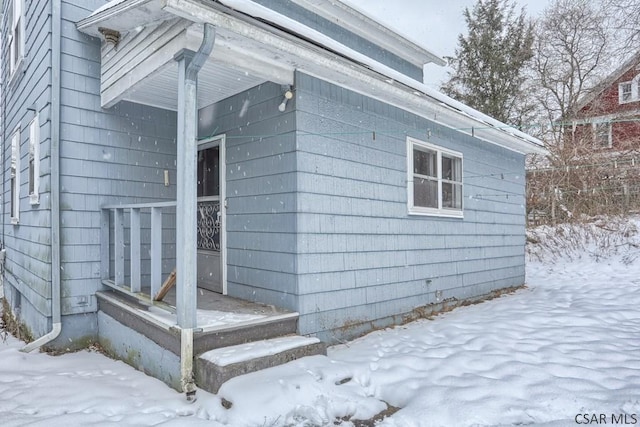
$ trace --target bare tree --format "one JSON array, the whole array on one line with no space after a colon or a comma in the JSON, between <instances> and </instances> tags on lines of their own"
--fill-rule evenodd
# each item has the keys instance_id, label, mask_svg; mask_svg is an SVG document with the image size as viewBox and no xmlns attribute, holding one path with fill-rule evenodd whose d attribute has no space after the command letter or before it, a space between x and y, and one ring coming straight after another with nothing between
<instances>
[{"instance_id":1,"label":"bare tree","mask_svg":"<svg viewBox=\"0 0 640 427\"><path fill-rule=\"evenodd\" d=\"M537 99L543 118L550 123L548 139L551 144L559 146L564 142L565 135L562 127L556 125L572 121L578 114L580 100L594 90L602 77L609 69L611 46L606 16L599 4L589 0L556 0L544 13L537 25L534 60L534 90L532 94Z\"/></svg>"},{"instance_id":2,"label":"bare tree","mask_svg":"<svg viewBox=\"0 0 640 427\"><path fill-rule=\"evenodd\" d=\"M606 115L607 104L598 96L609 83L605 78L637 49L621 49L620 41L626 41L629 34L639 37L640 15L640 0L555 0L536 24L536 36L530 93L537 99L542 123L547 132L540 135L547 144L549 155L545 158L533 160L528 167L527 191L529 216L535 221L546 220L570 220L600 214L622 214L640 207L640 177L637 152L618 145L616 152L594 149L597 127L585 126L587 116ZM620 20L620 11L612 6L627 8L629 14L637 13L631 20ZM639 138L629 134L624 139L629 146L636 147ZM620 30L626 24L625 31Z\"/></svg>"},{"instance_id":3,"label":"bare tree","mask_svg":"<svg viewBox=\"0 0 640 427\"><path fill-rule=\"evenodd\" d=\"M609 27L615 30L617 35L616 40L616 49L621 50L626 53L636 51L640 42L640 0L602 0L604 9L608 11L609 19Z\"/></svg>"}]
</instances>

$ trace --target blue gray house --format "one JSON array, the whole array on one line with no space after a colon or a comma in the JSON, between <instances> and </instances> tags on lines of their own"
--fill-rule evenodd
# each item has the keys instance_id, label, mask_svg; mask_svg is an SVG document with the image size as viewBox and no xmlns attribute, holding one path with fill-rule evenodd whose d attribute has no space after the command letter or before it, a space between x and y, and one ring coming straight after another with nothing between
<instances>
[{"instance_id":1,"label":"blue gray house","mask_svg":"<svg viewBox=\"0 0 640 427\"><path fill-rule=\"evenodd\" d=\"M2 83L3 199L2 207L3 279L6 307L33 339L23 350L80 348L98 340L108 352L186 392L210 381L221 383L241 361L228 359L228 346L245 346L262 363L275 356L285 360L322 350L324 344L338 341L524 283L525 153L542 150L539 141L422 85L424 63L444 64L439 57L340 2L307 0L52 0L5 0L2 9Z\"/></svg>"}]
</instances>

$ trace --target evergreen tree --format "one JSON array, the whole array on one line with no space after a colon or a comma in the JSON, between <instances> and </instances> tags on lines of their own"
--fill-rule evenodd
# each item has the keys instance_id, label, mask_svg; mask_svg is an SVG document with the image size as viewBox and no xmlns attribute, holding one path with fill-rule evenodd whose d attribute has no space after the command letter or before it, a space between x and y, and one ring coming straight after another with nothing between
<instances>
[{"instance_id":1,"label":"evergreen tree","mask_svg":"<svg viewBox=\"0 0 640 427\"><path fill-rule=\"evenodd\" d=\"M459 34L458 46L453 57L445 57L454 71L449 74L449 80L440 88L444 93L478 110L503 122L520 127L525 123L533 109L531 103L526 100L525 86L527 66L533 55L534 27L527 17L524 9L516 16L515 5L508 0L478 0L472 10L465 8L463 15L468 29L468 35Z\"/></svg>"}]
</instances>

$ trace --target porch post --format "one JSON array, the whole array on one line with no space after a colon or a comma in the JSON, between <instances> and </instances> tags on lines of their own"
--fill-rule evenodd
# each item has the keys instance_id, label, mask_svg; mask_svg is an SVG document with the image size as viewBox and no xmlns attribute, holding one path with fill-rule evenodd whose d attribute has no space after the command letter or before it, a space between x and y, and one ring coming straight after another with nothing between
<instances>
[{"instance_id":1,"label":"porch post","mask_svg":"<svg viewBox=\"0 0 640 427\"><path fill-rule=\"evenodd\" d=\"M177 323L181 330L181 379L183 391L188 395L196 392L193 380L193 330L197 325L196 317L197 301L196 241L197 235L196 223L197 185L197 154L196 131L197 109L197 85L195 80L187 78L187 69L194 56L194 51L183 50L174 58L178 61L179 73L178 87L177 181L176 236L176 301Z\"/></svg>"},{"instance_id":2,"label":"porch post","mask_svg":"<svg viewBox=\"0 0 640 427\"><path fill-rule=\"evenodd\" d=\"M180 362L182 387L189 401L193 399L196 391L193 372L193 332L197 325L197 180L197 116L198 112L197 95L197 75L211 53L214 44L215 30L213 26L205 23L202 43L197 53L184 49L176 54L175 59L178 63L179 73L178 81L177 156L176 263L176 300L177 322L181 332L181 347Z\"/></svg>"}]
</instances>

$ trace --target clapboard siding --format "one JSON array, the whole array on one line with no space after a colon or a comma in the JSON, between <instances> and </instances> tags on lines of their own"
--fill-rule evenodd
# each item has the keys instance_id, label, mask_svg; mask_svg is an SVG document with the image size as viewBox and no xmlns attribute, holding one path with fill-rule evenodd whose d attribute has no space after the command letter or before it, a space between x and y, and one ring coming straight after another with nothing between
<instances>
[{"instance_id":1,"label":"clapboard siding","mask_svg":"<svg viewBox=\"0 0 640 427\"><path fill-rule=\"evenodd\" d=\"M314 333L329 341L341 339L358 330L342 327L361 323L398 321L396 317L420 306L437 302L441 299L475 297L503 287L524 284L524 157L377 101L300 73L296 77L297 165L297 266L301 333ZM464 219L409 215L407 208L406 136L412 137L464 153Z\"/></svg>"},{"instance_id":2,"label":"clapboard siding","mask_svg":"<svg viewBox=\"0 0 640 427\"><path fill-rule=\"evenodd\" d=\"M201 110L199 134L200 139L219 134L226 134L227 230L227 243L228 293L233 296L277 305L296 310L297 306L295 215L296 204L295 195L296 186L295 118L292 112L293 102L289 103L286 113L278 111L278 105L282 99L282 90L279 84L266 83Z\"/></svg>"}]
</instances>

